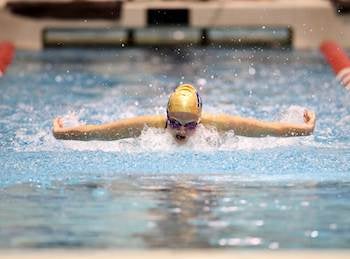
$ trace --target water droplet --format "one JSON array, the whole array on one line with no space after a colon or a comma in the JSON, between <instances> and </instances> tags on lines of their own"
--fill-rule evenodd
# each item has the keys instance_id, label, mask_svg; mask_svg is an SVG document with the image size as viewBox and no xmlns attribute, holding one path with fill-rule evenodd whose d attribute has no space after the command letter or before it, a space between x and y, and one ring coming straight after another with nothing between
<instances>
[{"instance_id":1,"label":"water droplet","mask_svg":"<svg viewBox=\"0 0 350 259\"><path fill-rule=\"evenodd\" d=\"M175 31L173 34L173 38L176 40L183 40L185 38L185 34L181 31Z\"/></svg>"},{"instance_id":2,"label":"water droplet","mask_svg":"<svg viewBox=\"0 0 350 259\"><path fill-rule=\"evenodd\" d=\"M281 205L280 207L281 211L282 209L283 211L288 209L286 205Z\"/></svg>"},{"instance_id":3,"label":"water droplet","mask_svg":"<svg viewBox=\"0 0 350 259\"><path fill-rule=\"evenodd\" d=\"M198 86L202 86L206 85L207 81L205 80L207 79L201 78L197 80L197 84Z\"/></svg>"},{"instance_id":4,"label":"water droplet","mask_svg":"<svg viewBox=\"0 0 350 259\"><path fill-rule=\"evenodd\" d=\"M263 208L267 207L267 204L265 203L261 203L260 202L259 207L263 207Z\"/></svg>"},{"instance_id":5,"label":"water droplet","mask_svg":"<svg viewBox=\"0 0 350 259\"><path fill-rule=\"evenodd\" d=\"M249 71L248 69L249 75L255 75L256 73L256 71L254 67L249 67Z\"/></svg>"},{"instance_id":6,"label":"water droplet","mask_svg":"<svg viewBox=\"0 0 350 259\"><path fill-rule=\"evenodd\" d=\"M229 225L228 222L224 221L217 220L219 221L212 221L208 222L208 226L214 228L224 228L228 226Z\"/></svg>"},{"instance_id":7,"label":"water droplet","mask_svg":"<svg viewBox=\"0 0 350 259\"><path fill-rule=\"evenodd\" d=\"M255 237L247 237L246 239L245 237L244 243L247 245L251 245L256 246L261 244L262 242L261 238Z\"/></svg>"},{"instance_id":8,"label":"water droplet","mask_svg":"<svg viewBox=\"0 0 350 259\"><path fill-rule=\"evenodd\" d=\"M58 83L62 82L63 80L62 76L58 75L55 77L55 81Z\"/></svg>"},{"instance_id":9,"label":"water droplet","mask_svg":"<svg viewBox=\"0 0 350 259\"><path fill-rule=\"evenodd\" d=\"M309 202L307 201L302 201L300 204L302 205L300 206L307 207L309 206Z\"/></svg>"},{"instance_id":10,"label":"water droplet","mask_svg":"<svg viewBox=\"0 0 350 259\"><path fill-rule=\"evenodd\" d=\"M227 239L220 239L219 241L219 245L222 246L228 245L227 244Z\"/></svg>"},{"instance_id":11,"label":"water droplet","mask_svg":"<svg viewBox=\"0 0 350 259\"><path fill-rule=\"evenodd\" d=\"M262 220L257 220L256 222L255 220L255 225L258 226L263 226L264 225L264 221Z\"/></svg>"},{"instance_id":12,"label":"water droplet","mask_svg":"<svg viewBox=\"0 0 350 259\"><path fill-rule=\"evenodd\" d=\"M95 198L100 198L106 195L107 193L107 191L105 189L101 188L97 188L92 191L92 196Z\"/></svg>"},{"instance_id":13,"label":"water droplet","mask_svg":"<svg viewBox=\"0 0 350 259\"><path fill-rule=\"evenodd\" d=\"M279 243L277 242L273 242L269 244L269 249L278 249L279 247Z\"/></svg>"},{"instance_id":14,"label":"water droplet","mask_svg":"<svg viewBox=\"0 0 350 259\"><path fill-rule=\"evenodd\" d=\"M149 221L148 223L147 221L147 226L148 228L152 228L156 227L157 224L155 222Z\"/></svg>"},{"instance_id":15,"label":"water droplet","mask_svg":"<svg viewBox=\"0 0 350 259\"><path fill-rule=\"evenodd\" d=\"M307 230L309 231L305 231L305 236L307 236L313 238L319 237L318 236L319 234L317 230L312 230L314 231Z\"/></svg>"},{"instance_id":16,"label":"water droplet","mask_svg":"<svg viewBox=\"0 0 350 259\"><path fill-rule=\"evenodd\" d=\"M337 224L333 223L329 224L329 229L334 230L338 229L337 228Z\"/></svg>"},{"instance_id":17,"label":"water droplet","mask_svg":"<svg viewBox=\"0 0 350 259\"><path fill-rule=\"evenodd\" d=\"M222 207L220 210L223 212L233 212L238 210L238 207L234 206L230 206L232 207Z\"/></svg>"},{"instance_id":18,"label":"water droplet","mask_svg":"<svg viewBox=\"0 0 350 259\"><path fill-rule=\"evenodd\" d=\"M315 230L310 233L310 237L315 238L317 238L319 234L317 230Z\"/></svg>"},{"instance_id":19,"label":"water droplet","mask_svg":"<svg viewBox=\"0 0 350 259\"><path fill-rule=\"evenodd\" d=\"M181 209L179 208L174 208L170 210L172 213L177 213L175 214L181 213Z\"/></svg>"},{"instance_id":20,"label":"water droplet","mask_svg":"<svg viewBox=\"0 0 350 259\"><path fill-rule=\"evenodd\" d=\"M236 246L241 244L241 239L239 238L230 238L228 241L228 245L232 246Z\"/></svg>"}]
</instances>

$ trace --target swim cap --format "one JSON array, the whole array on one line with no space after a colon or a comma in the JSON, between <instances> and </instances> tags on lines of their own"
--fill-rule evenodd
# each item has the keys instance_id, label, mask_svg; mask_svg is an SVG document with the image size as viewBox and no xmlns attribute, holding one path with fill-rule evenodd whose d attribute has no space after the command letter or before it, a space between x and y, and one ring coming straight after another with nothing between
<instances>
[{"instance_id":1,"label":"swim cap","mask_svg":"<svg viewBox=\"0 0 350 259\"><path fill-rule=\"evenodd\" d=\"M170 96L169 99L167 107L167 112L185 112L195 114L199 116L201 115L202 105L201 99L196 90L192 85L188 84L183 84L179 86L178 86Z\"/></svg>"}]
</instances>

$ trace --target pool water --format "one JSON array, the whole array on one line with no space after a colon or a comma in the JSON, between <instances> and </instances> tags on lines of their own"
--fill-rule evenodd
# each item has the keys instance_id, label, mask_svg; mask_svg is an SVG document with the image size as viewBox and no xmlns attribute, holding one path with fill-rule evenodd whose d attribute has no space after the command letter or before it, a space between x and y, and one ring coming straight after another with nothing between
<instances>
[{"instance_id":1,"label":"pool water","mask_svg":"<svg viewBox=\"0 0 350 259\"><path fill-rule=\"evenodd\" d=\"M267 249L304 248L350 248L350 242L350 117L350 92L340 86L319 53L310 51L213 48L150 49L133 48L116 50L46 50L42 52L17 52L14 62L6 75L0 79L0 162L2 170L0 176L0 248L134 248L139 249L162 248L263 248ZM294 138L251 138L236 136L233 131L221 135L213 129L199 128L197 134L185 145L179 147L168 133L158 129L145 129L139 138L114 141L64 141L54 139L51 133L52 119L58 116L63 117L65 125L94 124L145 114L164 114L167 98L176 85L182 82L196 85L203 99L203 110L212 113L226 113L262 119L302 123L304 109L314 110L318 116L314 135Z\"/></svg>"}]
</instances>

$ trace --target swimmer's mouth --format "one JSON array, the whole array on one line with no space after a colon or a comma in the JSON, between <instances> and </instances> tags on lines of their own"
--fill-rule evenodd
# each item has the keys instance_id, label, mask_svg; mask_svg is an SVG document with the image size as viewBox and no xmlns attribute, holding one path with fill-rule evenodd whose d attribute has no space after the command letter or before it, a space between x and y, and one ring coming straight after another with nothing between
<instances>
[{"instance_id":1,"label":"swimmer's mouth","mask_svg":"<svg viewBox=\"0 0 350 259\"><path fill-rule=\"evenodd\" d=\"M178 140L182 140L186 139L186 136L178 135L176 135L176 139Z\"/></svg>"}]
</instances>

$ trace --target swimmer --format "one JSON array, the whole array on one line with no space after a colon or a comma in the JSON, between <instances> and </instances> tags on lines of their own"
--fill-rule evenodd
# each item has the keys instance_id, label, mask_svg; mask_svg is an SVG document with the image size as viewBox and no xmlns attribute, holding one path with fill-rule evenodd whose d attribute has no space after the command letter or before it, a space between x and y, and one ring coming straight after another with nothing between
<instances>
[{"instance_id":1,"label":"swimmer","mask_svg":"<svg viewBox=\"0 0 350 259\"><path fill-rule=\"evenodd\" d=\"M251 118L221 114L217 115L202 113L202 101L196 89L191 84L182 84L176 88L174 92L169 97L166 116L159 115L149 116L140 116L132 118L119 120L112 122L99 125L84 125L73 127L64 127L63 122L61 118L56 118L53 123L53 134L55 138L69 140L115 140L139 136L145 127L162 128L169 132L178 143L184 143L194 134L199 124L205 127L214 127L220 132L225 132L233 130L236 135L252 137L277 136L285 137L294 136L304 136L312 134L315 126L315 113L306 109L303 116L304 123L267 122Z\"/></svg>"}]
</instances>

